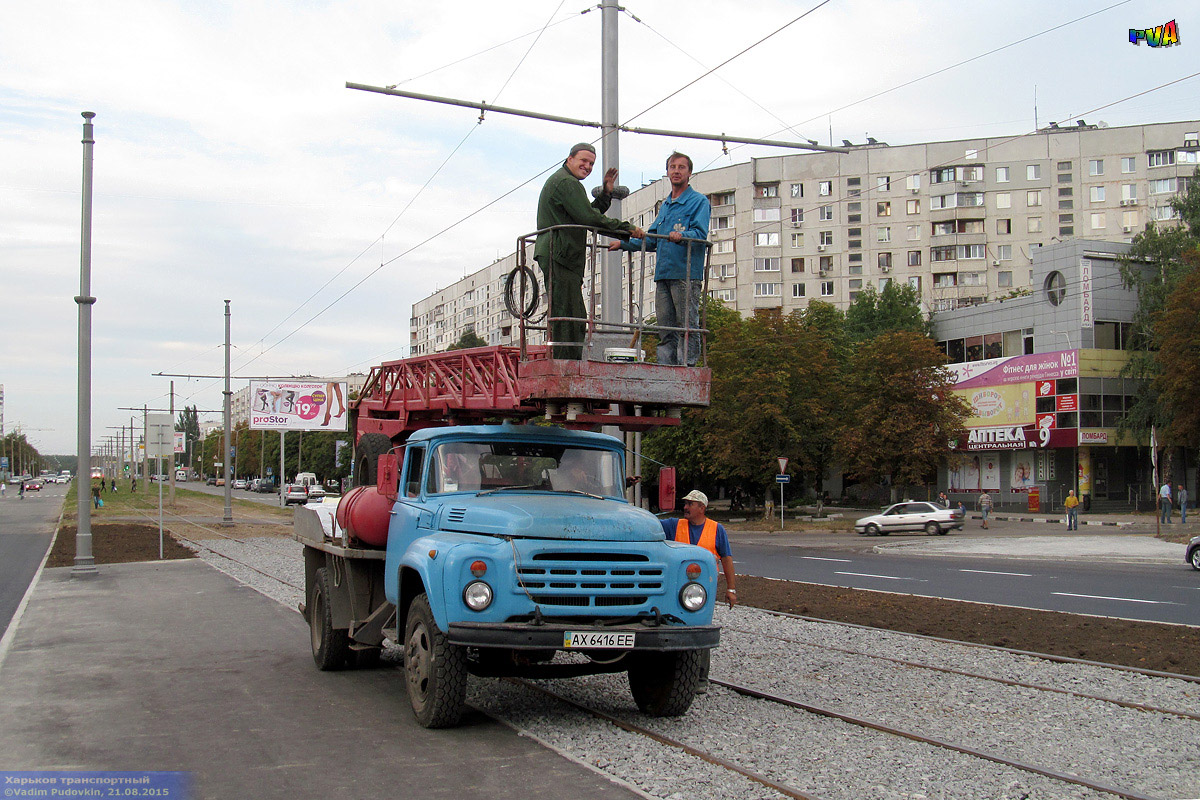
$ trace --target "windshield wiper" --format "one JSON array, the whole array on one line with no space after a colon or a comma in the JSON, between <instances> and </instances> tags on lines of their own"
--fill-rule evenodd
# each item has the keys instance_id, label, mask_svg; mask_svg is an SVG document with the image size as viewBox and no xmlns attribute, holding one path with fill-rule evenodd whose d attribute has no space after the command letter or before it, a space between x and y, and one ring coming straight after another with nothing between
<instances>
[{"instance_id":1,"label":"windshield wiper","mask_svg":"<svg viewBox=\"0 0 1200 800\"><path fill-rule=\"evenodd\" d=\"M516 490L543 489L549 490L541 483L536 484L514 485L502 486L487 490L478 492L476 497L490 495L501 491Z\"/></svg>"}]
</instances>

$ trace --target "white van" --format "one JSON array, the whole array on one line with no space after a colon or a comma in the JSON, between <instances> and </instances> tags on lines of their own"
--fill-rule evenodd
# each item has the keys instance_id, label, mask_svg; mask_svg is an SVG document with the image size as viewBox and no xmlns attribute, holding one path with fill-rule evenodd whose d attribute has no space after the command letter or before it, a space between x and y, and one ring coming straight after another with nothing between
<instances>
[{"instance_id":1,"label":"white van","mask_svg":"<svg viewBox=\"0 0 1200 800\"><path fill-rule=\"evenodd\" d=\"M304 473L297 473L293 482L306 487L308 497L325 497L325 492L314 473Z\"/></svg>"},{"instance_id":2,"label":"white van","mask_svg":"<svg viewBox=\"0 0 1200 800\"><path fill-rule=\"evenodd\" d=\"M177 469L175 474L175 478L176 482L185 482L189 480L188 475L187 469Z\"/></svg>"}]
</instances>

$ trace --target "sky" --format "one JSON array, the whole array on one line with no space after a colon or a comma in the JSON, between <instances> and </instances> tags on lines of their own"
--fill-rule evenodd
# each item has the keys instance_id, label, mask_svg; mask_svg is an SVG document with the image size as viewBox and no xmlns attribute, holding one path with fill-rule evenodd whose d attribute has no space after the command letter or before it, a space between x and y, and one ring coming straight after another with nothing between
<instances>
[{"instance_id":1,"label":"sky","mask_svg":"<svg viewBox=\"0 0 1200 800\"><path fill-rule=\"evenodd\" d=\"M412 303L511 252L519 235L533 230L542 173L560 164L572 142L596 139L594 130L476 111L346 89L349 81L596 120L600 117L600 13L586 0L524 0L520 3L460 2L123 0L42 0L0 5L0 368L6 433L19 427L43 454L73 454L76 440L83 145L81 111L95 112L92 254L92 439L96 444L139 416L125 407L167 408L171 381L155 373L219 376L224 368L224 300L231 300L233 390L251 377L338 376L406 355ZM893 144L1029 133L1038 125L1080 119L1116 126L1200 118L1200 77L1135 96L1200 70L1200 17L1193 3L933 0L755 0L624 0L619 25L619 117L635 126L841 143L871 137ZM698 170L784 151L626 134L621 137L621 182L633 188L662 177L665 154L676 148L692 155ZM197 405L204 420L222 406L222 380L175 378L175 406ZM1165 49L1129 44L1128 29L1161 25L1176 19L1181 42Z\"/></svg>"}]
</instances>

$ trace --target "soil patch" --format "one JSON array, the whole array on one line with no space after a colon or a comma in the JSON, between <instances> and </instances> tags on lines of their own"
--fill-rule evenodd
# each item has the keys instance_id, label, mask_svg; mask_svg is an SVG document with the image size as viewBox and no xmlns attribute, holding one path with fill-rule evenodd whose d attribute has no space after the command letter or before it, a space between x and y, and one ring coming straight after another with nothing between
<instances>
[{"instance_id":1,"label":"soil patch","mask_svg":"<svg viewBox=\"0 0 1200 800\"><path fill-rule=\"evenodd\" d=\"M1160 671L1200 676L1200 628L1184 626L1103 618L834 587L738 575L739 603L757 608L867 626Z\"/></svg>"},{"instance_id":2,"label":"soil patch","mask_svg":"<svg viewBox=\"0 0 1200 800\"><path fill-rule=\"evenodd\" d=\"M93 555L96 565L159 560L159 538L157 526L135 523L95 523L91 526ZM76 526L71 525L60 529L47 562L46 567L74 566ZM182 545L168 533L164 531L163 542L163 559L194 558L194 552Z\"/></svg>"}]
</instances>

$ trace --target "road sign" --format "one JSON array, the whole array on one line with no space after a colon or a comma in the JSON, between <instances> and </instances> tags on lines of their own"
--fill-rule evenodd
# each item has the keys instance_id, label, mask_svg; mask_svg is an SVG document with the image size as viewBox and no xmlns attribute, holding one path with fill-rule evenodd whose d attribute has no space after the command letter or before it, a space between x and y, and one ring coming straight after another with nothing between
<instances>
[{"instance_id":1,"label":"road sign","mask_svg":"<svg viewBox=\"0 0 1200 800\"><path fill-rule=\"evenodd\" d=\"M779 471L781 474L786 472L789 461L789 457L778 457L777 459L779 466Z\"/></svg>"},{"instance_id":2,"label":"road sign","mask_svg":"<svg viewBox=\"0 0 1200 800\"><path fill-rule=\"evenodd\" d=\"M790 483L790 475L785 474L781 474L776 476L777 483L782 484Z\"/></svg>"},{"instance_id":3,"label":"road sign","mask_svg":"<svg viewBox=\"0 0 1200 800\"><path fill-rule=\"evenodd\" d=\"M273 476L273 469L271 468L267 468L266 473L267 476L269 477Z\"/></svg>"}]
</instances>

